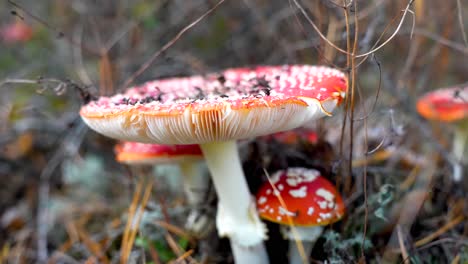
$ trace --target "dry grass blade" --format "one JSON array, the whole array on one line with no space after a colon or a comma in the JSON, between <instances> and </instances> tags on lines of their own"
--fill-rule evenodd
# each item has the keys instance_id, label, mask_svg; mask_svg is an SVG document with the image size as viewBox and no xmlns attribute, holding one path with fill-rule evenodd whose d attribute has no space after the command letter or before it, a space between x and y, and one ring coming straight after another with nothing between
<instances>
[{"instance_id":1,"label":"dry grass blade","mask_svg":"<svg viewBox=\"0 0 468 264\"><path fill-rule=\"evenodd\" d=\"M100 244L96 242L90 238L86 231L79 227L77 227L78 234L81 239L90 252L99 258L99 262L102 263L106 263L104 264L110 263L110 262Z\"/></svg>"},{"instance_id":2,"label":"dry grass blade","mask_svg":"<svg viewBox=\"0 0 468 264\"><path fill-rule=\"evenodd\" d=\"M458 264L460 261L460 257L461 259L460 254L457 254L455 258L451 261L451 264Z\"/></svg>"},{"instance_id":3,"label":"dry grass blade","mask_svg":"<svg viewBox=\"0 0 468 264\"><path fill-rule=\"evenodd\" d=\"M460 0L456 0L457 8L457 14L459 22L461 33L462 37L466 47L468 48L468 38L465 30L463 18L463 12L461 2Z\"/></svg>"},{"instance_id":4,"label":"dry grass blade","mask_svg":"<svg viewBox=\"0 0 468 264\"><path fill-rule=\"evenodd\" d=\"M415 247L420 247L430 242L436 238L443 234L463 221L466 218L462 215L459 216L453 219L437 230L426 237L415 242Z\"/></svg>"},{"instance_id":5,"label":"dry grass blade","mask_svg":"<svg viewBox=\"0 0 468 264\"><path fill-rule=\"evenodd\" d=\"M414 0L409 1L404 10L401 18L399 23L397 27L390 37L389 37L382 43L376 47L362 54L350 53L349 50L345 50L339 47L330 40L322 33L318 27L309 16L305 10L300 4L297 0L292 0L296 6L300 11L316 32L327 44L331 46L336 50L344 54L351 55L355 58L365 57L379 50L389 43L392 39L396 37L402 26L405 20L408 13L413 14L413 11L409 10ZM349 21L345 23L349 26ZM356 17L358 12L355 12ZM355 1L351 2L355 4Z\"/></svg>"},{"instance_id":6,"label":"dry grass blade","mask_svg":"<svg viewBox=\"0 0 468 264\"><path fill-rule=\"evenodd\" d=\"M99 65L100 87L100 94L103 95L110 95L114 93L114 86L113 82L114 78L113 73L113 66L111 61L107 52L105 52L101 57L99 61Z\"/></svg>"},{"instance_id":7,"label":"dry grass blade","mask_svg":"<svg viewBox=\"0 0 468 264\"><path fill-rule=\"evenodd\" d=\"M146 186L141 201L138 201L140 198L136 195L140 193L138 188L138 193L136 192L134 197L134 201L136 201L131 204L130 208L132 212L131 215L129 212L129 218L127 221L126 232L127 236L125 238L122 242L121 255L121 263L127 263L129 257L139 228L139 224L144 212L144 209L150 197L151 192L153 183L152 179ZM143 181L139 183L140 189Z\"/></svg>"},{"instance_id":8,"label":"dry grass blade","mask_svg":"<svg viewBox=\"0 0 468 264\"><path fill-rule=\"evenodd\" d=\"M183 229L171 224L164 221L155 221L155 224L159 226L176 235L186 238L191 238L191 236L184 230Z\"/></svg>"},{"instance_id":9,"label":"dry grass blade","mask_svg":"<svg viewBox=\"0 0 468 264\"><path fill-rule=\"evenodd\" d=\"M404 264L410 264L409 255L405 245L404 238L403 240L403 235L401 230L401 226L399 224L396 228L397 230L398 240Z\"/></svg>"},{"instance_id":10,"label":"dry grass blade","mask_svg":"<svg viewBox=\"0 0 468 264\"><path fill-rule=\"evenodd\" d=\"M127 244L129 240L130 231L132 224L133 217L137 208L140 197L141 190L143 183L141 180L137 185L133 198L128 211L128 217L124 232L122 240L121 249L120 255L124 257L124 252L127 248ZM123 257L122 258L123 261Z\"/></svg>"},{"instance_id":11,"label":"dry grass blade","mask_svg":"<svg viewBox=\"0 0 468 264\"><path fill-rule=\"evenodd\" d=\"M169 232L168 231L165 235L165 238L168 244L171 249L176 255L178 257L175 261L174 263L179 263L183 260L187 258L188 258L189 262L194 262L194 258L193 260L190 256L193 252L193 250L190 250L186 252L180 247ZM180 261L177 260L181 259L180 260Z\"/></svg>"},{"instance_id":12,"label":"dry grass blade","mask_svg":"<svg viewBox=\"0 0 468 264\"><path fill-rule=\"evenodd\" d=\"M151 243L147 246L149 247L149 251L152 261L156 264L161 264L161 262L159 258L159 255L153 245L151 245Z\"/></svg>"},{"instance_id":13,"label":"dry grass blade","mask_svg":"<svg viewBox=\"0 0 468 264\"><path fill-rule=\"evenodd\" d=\"M0 263L6 263L6 261L8 258L9 253L10 249L9 245L7 244L6 244L2 246L0 253Z\"/></svg>"},{"instance_id":14,"label":"dry grass blade","mask_svg":"<svg viewBox=\"0 0 468 264\"><path fill-rule=\"evenodd\" d=\"M177 263L181 262L190 257L194 252L194 251L195 250L191 249L187 251L175 260L174 262Z\"/></svg>"}]
</instances>

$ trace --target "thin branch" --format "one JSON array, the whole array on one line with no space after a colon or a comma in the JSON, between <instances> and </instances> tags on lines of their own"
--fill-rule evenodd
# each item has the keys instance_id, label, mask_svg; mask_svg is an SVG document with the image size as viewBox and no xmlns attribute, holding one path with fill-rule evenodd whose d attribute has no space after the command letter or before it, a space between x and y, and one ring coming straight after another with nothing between
<instances>
[{"instance_id":1,"label":"thin branch","mask_svg":"<svg viewBox=\"0 0 468 264\"><path fill-rule=\"evenodd\" d=\"M133 74L125 81L124 86L125 87L127 87L134 82L134 80L146 70L160 55L168 49L177 41L189 30L210 14L220 6L226 0L220 0L219 2L197 19L188 25L184 28L172 39L167 43L159 50L152 55L150 59L146 62Z\"/></svg>"},{"instance_id":2,"label":"thin branch","mask_svg":"<svg viewBox=\"0 0 468 264\"><path fill-rule=\"evenodd\" d=\"M87 46L80 43L76 43L72 38L67 35L62 31L54 27L44 20L30 12L19 4L14 2L11 0L7 0L9 4L20 10L30 17L50 30L54 31L57 35L56 34L57 38L63 38L67 40L70 43L75 46L81 47L82 48L88 52L95 55L100 55L100 52Z\"/></svg>"},{"instance_id":3,"label":"thin branch","mask_svg":"<svg viewBox=\"0 0 468 264\"><path fill-rule=\"evenodd\" d=\"M414 13L409 9L412 4L414 0L410 0L403 12L402 17L396 29L390 37L381 44L374 49L371 50L362 54L355 55L351 54L356 58L364 57L368 55L377 51L383 47L389 42L397 35L403 24L408 13ZM309 16L305 10L299 3L297 0L293 0L296 6L304 16L314 29L321 38L328 44L334 48L338 51L345 54L350 55L347 51L339 47L328 39L326 37L312 20Z\"/></svg>"},{"instance_id":4,"label":"thin branch","mask_svg":"<svg viewBox=\"0 0 468 264\"><path fill-rule=\"evenodd\" d=\"M457 8L458 12L458 17L460 28L465 45L468 49L468 39L467 35L465 31L464 24L463 20L462 7L460 0L456 0Z\"/></svg>"}]
</instances>

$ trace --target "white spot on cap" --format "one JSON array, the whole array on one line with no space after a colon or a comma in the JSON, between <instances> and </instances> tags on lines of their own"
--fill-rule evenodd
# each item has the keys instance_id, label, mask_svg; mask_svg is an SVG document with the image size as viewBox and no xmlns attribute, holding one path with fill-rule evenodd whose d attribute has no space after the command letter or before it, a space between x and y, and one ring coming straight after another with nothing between
<instances>
[{"instance_id":1,"label":"white spot on cap","mask_svg":"<svg viewBox=\"0 0 468 264\"><path fill-rule=\"evenodd\" d=\"M309 207L307 213L307 215L312 215L314 212L314 207Z\"/></svg>"},{"instance_id":2,"label":"white spot on cap","mask_svg":"<svg viewBox=\"0 0 468 264\"><path fill-rule=\"evenodd\" d=\"M320 172L316 170L312 169L308 169L306 170L305 170L302 176L304 182L311 182L315 180L319 175L320 177Z\"/></svg>"},{"instance_id":3,"label":"white spot on cap","mask_svg":"<svg viewBox=\"0 0 468 264\"><path fill-rule=\"evenodd\" d=\"M326 209L327 207L327 201L317 201L317 203L321 209Z\"/></svg>"},{"instance_id":4,"label":"white spot on cap","mask_svg":"<svg viewBox=\"0 0 468 264\"><path fill-rule=\"evenodd\" d=\"M317 170L313 169L299 168L289 168L287 171L287 177L286 182L287 182L289 186L296 186L301 183L304 182L311 182L315 180L320 174Z\"/></svg>"},{"instance_id":5,"label":"white spot on cap","mask_svg":"<svg viewBox=\"0 0 468 264\"><path fill-rule=\"evenodd\" d=\"M272 208L270 208L269 213L274 213L274 209Z\"/></svg>"},{"instance_id":6,"label":"white spot on cap","mask_svg":"<svg viewBox=\"0 0 468 264\"><path fill-rule=\"evenodd\" d=\"M333 202L335 197L332 193L322 188L321 188L316 191L316 195L323 197L326 201L331 202Z\"/></svg>"},{"instance_id":7,"label":"white spot on cap","mask_svg":"<svg viewBox=\"0 0 468 264\"><path fill-rule=\"evenodd\" d=\"M267 195L271 194L271 189L267 189L266 193Z\"/></svg>"},{"instance_id":8,"label":"white spot on cap","mask_svg":"<svg viewBox=\"0 0 468 264\"><path fill-rule=\"evenodd\" d=\"M297 186L298 182L297 178L291 178L293 177L286 179L286 181L288 185L293 187Z\"/></svg>"},{"instance_id":9,"label":"white spot on cap","mask_svg":"<svg viewBox=\"0 0 468 264\"><path fill-rule=\"evenodd\" d=\"M266 203L267 200L266 197L262 196L258 199L258 204L261 204L259 205Z\"/></svg>"},{"instance_id":10,"label":"white spot on cap","mask_svg":"<svg viewBox=\"0 0 468 264\"><path fill-rule=\"evenodd\" d=\"M323 219L327 219L332 218L332 214L330 213L319 213L319 216Z\"/></svg>"},{"instance_id":11,"label":"white spot on cap","mask_svg":"<svg viewBox=\"0 0 468 264\"><path fill-rule=\"evenodd\" d=\"M279 183L278 188L280 191L284 190L284 185L280 184Z\"/></svg>"},{"instance_id":12,"label":"white spot on cap","mask_svg":"<svg viewBox=\"0 0 468 264\"><path fill-rule=\"evenodd\" d=\"M291 190L289 191L290 195L296 198L302 198L307 196L307 186L304 186L300 187L301 188L295 190Z\"/></svg>"}]
</instances>

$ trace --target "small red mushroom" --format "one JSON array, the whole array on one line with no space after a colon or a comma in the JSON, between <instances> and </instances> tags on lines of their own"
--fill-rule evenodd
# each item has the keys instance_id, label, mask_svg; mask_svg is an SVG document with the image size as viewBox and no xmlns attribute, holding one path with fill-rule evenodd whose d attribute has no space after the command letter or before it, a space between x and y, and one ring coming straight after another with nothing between
<instances>
[{"instance_id":1,"label":"small red mushroom","mask_svg":"<svg viewBox=\"0 0 468 264\"><path fill-rule=\"evenodd\" d=\"M463 174L463 169L462 165L466 142L468 135L468 86L466 87L453 87L441 89L428 93L418 100L416 107L420 115L427 119L454 124L455 132L453 139L453 154L455 158L455 164L453 164L453 179L457 182L461 181Z\"/></svg>"},{"instance_id":2,"label":"small red mushroom","mask_svg":"<svg viewBox=\"0 0 468 264\"><path fill-rule=\"evenodd\" d=\"M20 20L17 20L14 22L6 25L1 28L0 29L0 35L4 42L8 44L12 44L20 42L25 42L32 38L33 34L33 31L31 27L24 22Z\"/></svg>"},{"instance_id":3,"label":"small red mushroom","mask_svg":"<svg viewBox=\"0 0 468 264\"><path fill-rule=\"evenodd\" d=\"M307 142L312 144L316 144L318 141L318 136L315 130L310 129L306 128L297 128L297 129L286 131L280 132L262 137L264 140L269 141L274 140L284 144L294 145L300 142Z\"/></svg>"},{"instance_id":4,"label":"small red mushroom","mask_svg":"<svg viewBox=\"0 0 468 264\"><path fill-rule=\"evenodd\" d=\"M247 68L236 68L206 75L150 81L140 86L128 89L125 93L107 97L102 97L83 106L80 111L81 117L88 126L97 132L116 139L161 144L199 144L203 152L218 196L217 225L219 235L229 237L235 261L239 263L267 263L267 257L263 242L266 237L266 229L258 217L241 165L235 140L257 137L302 126L306 123L330 115L345 96L347 81L345 74L329 67L305 65L286 65L284 66L263 66Z\"/></svg>"},{"instance_id":5,"label":"small red mushroom","mask_svg":"<svg viewBox=\"0 0 468 264\"><path fill-rule=\"evenodd\" d=\"M204 202L207 196L203 190L208 189L209 179L208 174L201 171L198 163L203 160L203 155L199 145L169 145L149 144L125 141L120 143L115 146L116 160L121 163L132 165L146 165L169 164L178 164L183 178L183 185L185 194L189 205L191 209L186 221L185 228L199 237L201 237L209 233L212 228L213 223L207 216L200 213L198 209Z\"/></svg>"},{"instance_id":6,"label":"small red mushroom","mask_svg":"<svg viewBox=\"0 0 468 264\"><path fill-rule=\"evenodd\" d=\"M284 227L289 227L292 223L296 232L292 230L285 232L290 242L290 263L302 263L301 257L294 239L301 239L306 256L309 256L314 243L321 233L324 226L335 222L341 219L345 212L345 207L341 197L334 186L315 169L301 168L289 168L285 170L278 171L271 176L271 181L266 182L261 186L256 195L257 206L260 217L266 220L280 224Z\"/></svg>"}]
</instances>

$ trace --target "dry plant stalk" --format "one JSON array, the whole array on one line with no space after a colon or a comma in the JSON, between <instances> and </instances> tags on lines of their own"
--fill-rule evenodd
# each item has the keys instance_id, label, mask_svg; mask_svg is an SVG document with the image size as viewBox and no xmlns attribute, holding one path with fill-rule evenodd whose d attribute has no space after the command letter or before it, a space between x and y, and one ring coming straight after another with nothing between
<instances>
[{"instance_id":1,"label":"dry plant stalk","mask_svg":"<svg viewBox=\"0 0 468 264\"><path fill-rule=\"evenodd\" d=\"M416 247L420 247L430 242L439 236L443 234L463 221L466 218L462 215L459 216L453 219L448 222L443 226L434 232L424 238L419 240L415 242L414 246Z\"/></svg>"},{"instance_id":2,"label":"dry plant stalk","mask_svg":"<svg viewBox=\"0 0 468 264\"><path fill-rule=\"evenodd\" d=\"M129 257L138 231L140 221L147 203L150 197L153 183L152 179L146 185L143 195L140 202L140 195L142 187L144 181L140 180L138 184L129 209L128 218L125 229L122 241L121 252L121 258L120 262L123 264L127 263Z\"/></svg>"},{"instance_id":3,"label":"dry plant stalk","mask_svg":"<svg viewBox=\"0 0 468 264\"><path fill-rule=\"evenodd\" d=\"M77 231L80 238L83 242L86 247L90 252L99 258L99 262L107 264L111 262L109 260L105 254L105 252L99 243L96 242L91 239L86 231L79 227L77 227Z\"/></svg>"},{"instance_id":4,"label":"dry plant stalk","mask_svg":"<svg viewBox=\"0 0 468 264\"><path fill-rule=\"evenodd\" d=\"M407 250L405 244L402 233L400 224L396 228L397 230L398 240L404 264L410 264L409 255Z\"/></svg>"}]
</instances>

